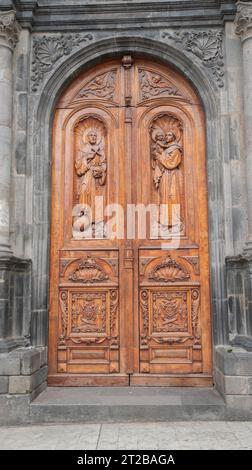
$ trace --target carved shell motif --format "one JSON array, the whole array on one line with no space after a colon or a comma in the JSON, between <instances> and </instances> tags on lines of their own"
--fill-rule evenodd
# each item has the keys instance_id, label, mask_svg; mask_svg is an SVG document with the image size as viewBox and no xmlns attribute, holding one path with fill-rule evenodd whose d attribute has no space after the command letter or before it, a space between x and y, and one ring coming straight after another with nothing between
<instances>
[{"instance_id":1,"label":"carved shell motif","mask_svg":"<svg viewBox=\"0 0 252 470\"><path fill-rule=\"evenodd\" d=\"M97 263L93 258L89 258L85 259L82 259L79 264L77 268L71 274L68 279L73 281L75 282L88 283L92 283L104 281L108 279L108 276L104 271Z\"/></svg>"},{"instance_id":2,"label":"carved shell motif","mask_svg":"<svg viewBox=\"0 0 252 470\"><path fill-rule=\"evenodd\" d=\"M179 264L173 259L169 256L160 263L156 265L149 275L149 279L158 282L168 282L183 281L189 278L190 276L189 274L183 266Z\"/></svg>"}]
</instances>

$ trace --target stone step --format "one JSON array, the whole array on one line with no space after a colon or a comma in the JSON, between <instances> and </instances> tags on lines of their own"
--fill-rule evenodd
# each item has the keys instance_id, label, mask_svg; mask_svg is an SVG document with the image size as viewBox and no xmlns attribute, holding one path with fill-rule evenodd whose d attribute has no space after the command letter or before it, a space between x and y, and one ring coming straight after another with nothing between
<instances>
[{"instance_id":1,"label":"stone step","mask_svg":"<svg viewBox=\"0 0 252 470\"><path fill-rule=\"evenodd\" d=\"M223 420L225 416L225 402L215 389L209 388L143 387L48 387L30 404L30 422L49 422L53 423L62 422L117 422L187 420Z\"/></svg>"}]
</instances>

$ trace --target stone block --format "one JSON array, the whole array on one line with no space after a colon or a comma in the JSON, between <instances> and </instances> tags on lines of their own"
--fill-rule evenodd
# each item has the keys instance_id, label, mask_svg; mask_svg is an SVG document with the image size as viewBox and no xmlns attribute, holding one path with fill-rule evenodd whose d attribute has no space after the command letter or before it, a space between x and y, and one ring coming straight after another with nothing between
<instances>
[{"instance_id":1,"label":"stone block","mask_svg":"<svg viewBox=\"0 0 252 470\"><path fill-rule=\"evenodd\" d=\"M9 285L8 281L2 280L1 278L0 283L0 299L8 299L9 295Z\"/></svg>"},{"instance_id":2,"label":"stone block","mask_svg":"<svg viewBox=\"0 0 252 470\"><path fill-rule=\"evenodd\" d=\"M20 373L20 357L10 352L11 353L6 353L0 354L0 375L7 375L5 376L12 375L19 375Z\"/></svg>"},{"instance_id":3,"label":"stone block","mask_svg":"<svg viewBox=\"0 0 252 470\"><path fill-rule=\"evenodd\" d=\"M9 392L8 391L9 380L8 376L1 376L0 379L0 394L4 394Z\"/></svg>"},{"instance_id":4,"label":"stone block","mask_svg":"<svg viewBox=\"0 0 252 470\"><path fill-rule=\"evenodd\" d=\"M47 365L48 359L48 347L46 346L44 347L40 347L35 349L38 350L40 353L40 367L44 367L42 366Z\"/></svg>"},{"instance_id":5,"label":"stone block","mask_svg":"<svg viewBox=\"0 0 252 470\"><path fill-rule=\"evenodd\" d=\"M24 351L21 358L21 374L24 375L30 375L32 374L39 369L40 369L41 364L40 355L40 351L39 351L35 349L29 349L28 351Z\"/></svg>"},{"instance_id":6,"label":"stone block","mask_svg":"<svg viewBox=\"0 0 252 470\"><path fill-rule=\"evenodd\" d=\"M24 376L18 375L20 376L10 376L9 379L9 394L26 394L30 393L31 383L31 377L29 376Z\"/></svg>"},{"instance_id":7,"label":"stone block","mask_svg":"<svg viewBox=\"0 0 252 470\"><path fill-rule=\"evenodd\" d=\"M9 381L9 394L26 394L30 393L39 386L46 381L47 377L48 368L45 366L40 369L31 375L10 376Z\"/></svg>"},{"instance_id":8,"label":"stone block","mask_svg":"<svg viewBox=\"0 0 252 470\"><path fill-rule=\"evenodd\" d=\"M48 368L49 367L46 366L42 367L36 372L31 376L32 390L33 390L40 386L41 384L46 382L48 373Z\"/></svg>"},{"instance_id":9,"label":"stone block","mask_svg":"<svg viewBox=\"0 0 252 470\"><path fill-rule=\"evenodd\" d=\"M18 131L17 133L16 144L15 154L16 160L16 165L17 173L20 174L25 174L26 164L26 156L27 140L26 133L22 131Z\"/></svg>"},{"instance_id":10,"label":"stone block","mask_svg":"<svg viewBox=\"0 0 252 470\"><path fill-rule=\"evenodd\" d=\"M224 376L225 386L225 393L228 395L247 395L248 393L248 377L246 376Z\"/></svg>"},{"instance_id":11,"label":"stone block","mask_svg":"<svg viewBox=\"0 0 252 470\"><path fill-rule=\"evenodd\" d=\"M29 422L29 404L30 400L28 395L18 396L0 395L0 425L16 425Z\"/></svg>"},{"instance_id":12,"label":"stone block","mask_svg":"<svg viewBox=\"0 0 252 470\"><path fill-rule=\"evenodd\" d=\"M27 129L26 128L27 116L27 94L25 93L20 93L18 97L18 118L17 123L19 128L23 130Z\"/></svg>"},{"instance_id":13,"label":"stone block","mask_svg":"<svg viewBox=\"0 0 252 470\"><path fill-rule=\"evenodd\" d=\"M226 418L229 419L236 420L234 419L241 420L251 420L252 418L252 395L247 396L241 395L227 395L226 398Z\"/></svg>"},{"instance_id":14,"label":"stone block","mask_svg":"<svg viewBox=\"0 0 252 470\"><path fill-rule=\"evenodd\" d=\"M252 376L252 352L246 351L242 348L226 346L219 346L215 348L215 362L218 369L225 375Z\"/></svg>"},{"instance_id":15,"label":"stone block","mask_svg":"<svg viewBox=\"0 0 252 470\"><path fill-rule=\"evenodd\" d=\"M252 377L248 377L248 394L251 395L252 395Z\"/></svg>"},{"instance_id":16,"label":"stone block","mask_svg":"<svg viewBox=\"0 0 252 470\"><path fill-rule=\"evenodd\" d=\"M32 391L30 397L31 401L32 401L44 391L47 387L47 383L45 382L44 382Z\"/></svg>"}]
</instances>

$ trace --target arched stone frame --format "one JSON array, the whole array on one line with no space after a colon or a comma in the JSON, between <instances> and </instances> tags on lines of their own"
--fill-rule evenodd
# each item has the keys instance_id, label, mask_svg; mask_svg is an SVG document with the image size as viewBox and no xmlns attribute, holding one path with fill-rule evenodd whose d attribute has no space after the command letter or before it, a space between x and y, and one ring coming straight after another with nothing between
<instances>
[{"instance_id":1,"label":"arched stone frame","mask_svg":"<svg viewBox=\"0 0 252 470\"><path fill-rule=\"evenodd\" d=\"M215 83L190 59L180 50L161 41L145 38L139 37L127 37L107 38L93 43L80 49L69 57L58 67L45 84L35 108L33 121L36 128L32 131L31 152L33 159L33 206L38 205L44 214L44 220L42 224L38 224L33 220L33 233L32 256L33 261L32 306L32 344L37 345L45 345L47 340L48 298L49 286L50 206L51 182L50 176L51 158L51 136L54 107L62 91L85 67L89 68L107 58L117 57L129 53L134 56L145 56L174 67L193 84L202 102L205 114L206 124L206 150L208 194L210 254L211 270L211 281L213 336L215 344L222 344L227 342L227 317L225 275L225 242L223 233L224 219L223 196L224 179L222 163L219 117L220 113L219 91Z\"/></svg>"}]
</instances>

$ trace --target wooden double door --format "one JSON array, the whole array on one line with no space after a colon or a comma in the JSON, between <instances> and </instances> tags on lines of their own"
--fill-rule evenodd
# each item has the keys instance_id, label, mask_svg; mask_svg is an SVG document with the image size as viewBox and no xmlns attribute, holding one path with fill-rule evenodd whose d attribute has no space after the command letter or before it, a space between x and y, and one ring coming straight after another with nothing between
<instances>
[{"instance_id":1,"label":"wooden double door","mask_svg":"<svg viewBox=\"0 0 252 470\"><path fill-rule=\"evenodd\" d=\"M87 385L136 385L207 386L212 384L211 323L210 310L207 200L204 115L198 96L186 79L173 69L145 59L124 56L119 60L108 61L84 72L70 84L57 102L53 127L51 233L50 312L49 323L49 384L70 386Z\"/></svg>"}]
</instances>

